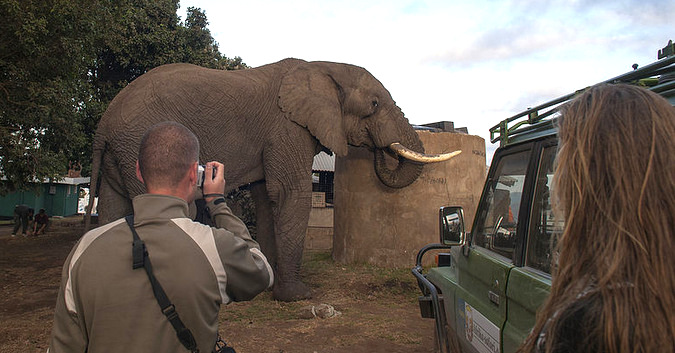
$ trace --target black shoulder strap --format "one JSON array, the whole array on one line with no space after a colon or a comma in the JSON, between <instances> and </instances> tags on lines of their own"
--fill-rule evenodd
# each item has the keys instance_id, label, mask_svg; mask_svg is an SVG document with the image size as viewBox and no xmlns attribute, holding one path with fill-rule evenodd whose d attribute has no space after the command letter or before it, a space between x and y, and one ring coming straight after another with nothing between
<instances>
[{"instance_id":1,"label":"black shoulder strap","mask_svg":"<svg viewBox=\"0 0 675 353\"><path fill-rule=\"evenodd\" d=\"M130 215L125 218L133 235L132 253L133 259L133 269L144 267L152 286L153 292L162 312L167 318L173 327L180 342L189 350L193 353L199 353L195 339L191 332L183 323L175 309L175 307L171 302L167 296L161 285L153 274L152 267L145 244L139 237L133 225L133 215Z\"/></svg>"}]
</instances>

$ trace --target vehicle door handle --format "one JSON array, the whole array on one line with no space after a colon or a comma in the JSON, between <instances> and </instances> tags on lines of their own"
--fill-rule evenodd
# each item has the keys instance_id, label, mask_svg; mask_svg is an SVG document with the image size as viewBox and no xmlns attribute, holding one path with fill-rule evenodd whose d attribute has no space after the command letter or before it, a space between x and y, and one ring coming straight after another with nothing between
<instances>
[{"instance_id":1,"label":"vehicle door handle","mask_svg":"<svg viewBox=\"0 0 675 353\"><path fill-rule=\"evenodd\" d=\"M498 306L500 305L500 296L496 293L492 291L490 291L489 290L488 295L490 301Z\"/></svg>"}]
</instances>

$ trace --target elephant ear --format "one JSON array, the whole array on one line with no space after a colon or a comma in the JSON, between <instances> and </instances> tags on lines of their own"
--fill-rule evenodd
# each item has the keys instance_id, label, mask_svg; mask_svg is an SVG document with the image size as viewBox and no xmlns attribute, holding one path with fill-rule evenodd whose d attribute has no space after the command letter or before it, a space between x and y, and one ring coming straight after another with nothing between
<instances>
[{"instance_id":1,"label":"elephant ear","mask_svg":"<svg viewBox=\"0 0 675 353\"><path fill-rule=\"evenodd\" d=\"M326 147L339 156L346 156L348 149L348 145L343 122L343 115L340 100L341 89L337 82L333 79L324 65L317 63L306 63L296 67L283 78L279 93L279 106L287 118L308 129L312 135L316 137L322 145Z\"/></svg>"}]
</instances>

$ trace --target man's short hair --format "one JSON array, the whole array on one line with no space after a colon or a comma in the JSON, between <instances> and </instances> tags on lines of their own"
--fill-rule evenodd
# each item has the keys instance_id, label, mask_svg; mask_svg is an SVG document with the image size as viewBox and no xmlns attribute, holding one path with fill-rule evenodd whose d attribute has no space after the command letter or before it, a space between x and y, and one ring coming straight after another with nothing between
<instances>
[{"instance_id":1,"label":"man's short hair","mask_svg":"<svg viewBox=\"0 0 675 353\"><path fill-rule=\"evenodd\" d=\"M180 123L167 121L154 125L148 129L141 140L138 158L140 172L147 187L176 187L199 156L199 142L195 135L188 129Z\"/></svg>"}]
</instances>

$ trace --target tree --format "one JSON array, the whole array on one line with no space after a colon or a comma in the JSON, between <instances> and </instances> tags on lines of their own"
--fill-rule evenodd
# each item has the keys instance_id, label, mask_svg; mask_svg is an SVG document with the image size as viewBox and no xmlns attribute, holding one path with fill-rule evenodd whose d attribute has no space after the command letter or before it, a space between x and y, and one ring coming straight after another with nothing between
<instances>
[{"instance_id":1,"label":"tree","mask_svg":"<svg viewBox=\"0 0 675 353\"><path fill-rule=\"evenodd\" d=\"M55 177L63 174L69 158L74 157L86 144L82 128L86 107L89 101L86 77L86 64L94 55L87 45L96 32L91 17L81 14L79 10L89 5L87 0L50 1L0 0L0 12L5 14L0 24L0 70L0 177L6 179L0 186L0 193L30 186L32 181Z\"/></svg>"},{"instance_id":2,"label":"tree","mask_svg":"<svg viewBox=\"0 0 675 353\"><path fill-rule=\"evenodd\" d=\"M131 6L130 1L106 0L103 15L105 26L108 30L97 45L98 51L96 64L92 71L97 92L106 93L101 98L105 103L109 102L119 91L134 79L153 68L167 63L184 62L217 69L237 69L247 67L240 58L228 59L219 52L218 46L207 27L208 21L205 14L201 9L192 7L188 8L185 24L181 24L177 14L178 0L157 1L153 0L135 0Z\"/></svg>"},{"instance_id":3,"label":"tree","mask_svg":"<svg viewBox=\"0 0 675 353\"><path fill-rule=\"evenodd\" d=\"M98 97L104 104L108 102L127 84L150 69L166 63L175 62L175 48L176 36L179 26L179 19L176 13L179 1L173 0L158 1L150 0L131 1L127 0L99 0L100 6L100 26L106 29L96 40L96 60L91 69L92 82Z\"/></svg>"},{"instance_id":4,"label":"tree","mask_svg":"<svg viewBox=\"0 0 675 353\"><path fill-rule=\"evenodd\" d=\"M0 26L0 107L0 177L6 180L0 184L0 193L31 187L33 181L64 176L69 161L80 161L85 176L90 173L91 145L97 124L108 104L122 88L139 76L153 68L167 63L187 62L218 69L232 69L247 68L240 57L229 59L221 54L207 27L208 21L204 12L197 8L189 8L185 23L181 23L177 13L179 0L0 0L0 12L6 15Z\"/></svg>"},{"instance_id":5,"label":"tree","mask_svg":"<svg viewBox=\"0 0 675 353\"><path fill-rule=\"evenodd\" d=\"M239 56L232 59L226 57L219 52L218 44L211 35L210 31L207 27L209 23L205 14L201 9L193 7L188 7L187 14L184 27L179 28L178 40L182 56L180 57L180 61L216 69L233 70L248 68Z\"/></svg>"}]
</instances>

